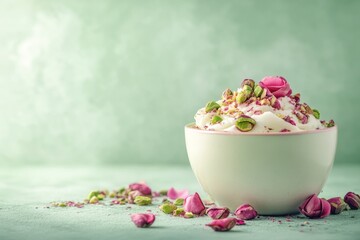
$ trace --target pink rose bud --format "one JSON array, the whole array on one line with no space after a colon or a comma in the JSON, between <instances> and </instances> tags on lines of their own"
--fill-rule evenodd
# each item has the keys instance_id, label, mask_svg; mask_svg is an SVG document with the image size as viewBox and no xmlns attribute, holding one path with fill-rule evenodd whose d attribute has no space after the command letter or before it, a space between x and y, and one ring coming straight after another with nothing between
<instances>
[{"instance_id":1,"label":"pink rose bud","mask_svg":"<svg viewBox=\"0 0 360 240\"><path fill-rule=\"evenodd\" d=\"M357 194L353 192L349 192L345 195L344 200L347 203L351 209L359 209L360 203L360 196Z\"/></svg>"},{"instance_id":2,"label":"pink rose bud","mask_svg":"<svg viewBox=\"0 0 360 240\"><path fill-rule=\"evenodd\" d=\"M206 210L206 214L213 219L220 219L227 218L229 216L230 212L229 208L225 207L211 207Z\"/></svg>"},{"instance_id":3,"label":"pink rose bud","mask_svg":"<svg viewBox=\"0 0 360 240\"><path fill-rule=\"evenodd\" d=\"M259 82L260 87L268 89L276 98L287 96L290 96L292 92L290 86L286 80L286 79L280 76L269 76L264 78Z\"/></svg>"},{"instance_id":4,"label":"pink rose bud","mask_svg":"<svg viewBox=\"0 0 360 240\"><path fill-rule=\"evenodd\" d=\"M198 193L197 192L193 195L189 195L184 201L184 208L185 212L191 212L194 214L199 215L203 215L205 212L205 207Z\"/></svg>"},{"instance_id":5,"label":"pink rose bud","mask_svg":"<svg viewBox=\"0 0 360 240\"><path fill-rule=\"evenodd\" d=\"M234 213L235 214L237 218L244 220L249 220L253 219L258 216L257 212L251 205L247 204L243 204L236 209Z\"/></svg>"},{"instance_id":6,"label":"pink rose bud","mask_svg":"<svg viewBox=\"0 0 360 240\"><path fill-rule=\"evenodd\" d=\"M131 215L131 219L137 227L142 228L150 227L153 223L155 220L155 215L150 213L136 213L138 214L133 214Z\"/></svg>"},{"instance_id":7,"label":"pink rose bud","mask_svg":"<svg viewBox=\"0 0 360 240\"><path fill-rule=\"evenodd\" d=\"M151 195L151 190L146 184L142 183L132 183L134 184L130 184L128 188L132 191L136 191L135 190L139 191L144 195Z\"/></svg>"},{"instance_id":8,"label":"pink rose bud","mask_svg":"<svg viewBox=\"0 0 360 240\"><path fill-rule=\"evenodd\" d=\"M324 199L318 198L316 194L314 194L310 196L300 205L299 209L301 213L310 218L323 218L329 215L331 211L331 206L329 202Z\"/></svg>"},{"instance_id":9,"label":"pink rose bud","mask_svg":"<svg viewBox=\"0 0 360 240\"><path fill-rule=\"evenodd\" d=\"M184 199L189 196L188 190L184 189L185 190L176 190L172 187L168 190L167 195L168 197L173 200L180 198Z\"/></svg>"},{"instance_id":10,"label":"pink rose bud","mask_svg":"<svg viewBox=\"0 0 360 240\"><path fill-rule=\"evenodd\" d=\"M342 198L338 197L334 197L327 200L330 203L331 207L331 214L337 214L341 213L345 209L347 205Z\"/></svg>"},{"instance_id":11,"label":"pink rose bud","mask_svg":"<svg viewBox=\"0 0 360 240\"><path fill-rule=\"evenodd\" d=\"M236 224L236 219L234 218L226 218L222 219L214 220L210 223L205 225L211 227L213 230L218 231L228 231L232 229Z\"/></svg>"}]
</instances>

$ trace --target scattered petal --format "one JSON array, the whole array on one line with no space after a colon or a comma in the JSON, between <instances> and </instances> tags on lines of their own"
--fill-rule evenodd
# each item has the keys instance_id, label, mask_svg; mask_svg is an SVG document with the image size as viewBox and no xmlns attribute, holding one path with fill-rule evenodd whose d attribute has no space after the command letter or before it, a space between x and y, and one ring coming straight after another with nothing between
<instances>
[{"instance_id":1,"label":"scattered petal","mask_svg":"<svg viewBox=\"0 0 360 240\"><path fill-rule=\"evenodd\" d=\"M220 219L227 218L229 216L230 212L229 208L225 207L211 207L206 210L206 214L213 219Z\"/></svg>"},{"instance_id":2,"label":"scattered petal","mask_svg":"<svg viewBox=\"0 0 360 240\"><path fill-rule=\"evenodd\" d=\"M236 218L223 218L225 219L220 219L214 220L208 224L205 225L208 226L212 228L213 230L218 231L228 231L232 229L236 224Z\"/></svg>"},{"instance_id":3,"label":"scattered petal","mask_svg":"<svg viewBox=\"0 0 360 240\"><path fill-rule=\"evenodd\" d=\"M172 186L167 192L168 199L169 198L173 200L178 199L176 198L181 198L185 199L189 194L188 190L184 189L185 190L175 190Z\"/></svg>"},{"instance_id":4,"label":"scattered petal","mask_svg":"<svg viewBox=\"0 0 360 240\"><path fill-rule=\"evenodd\" d=\"M144 183L133 183L131 184L130 184L128 188L131 190L129 191L136 191L136 190L141 192L144 195L151 195L152 191L151 191L150 187L149 187Z\"/></svg>"}]
</instances>

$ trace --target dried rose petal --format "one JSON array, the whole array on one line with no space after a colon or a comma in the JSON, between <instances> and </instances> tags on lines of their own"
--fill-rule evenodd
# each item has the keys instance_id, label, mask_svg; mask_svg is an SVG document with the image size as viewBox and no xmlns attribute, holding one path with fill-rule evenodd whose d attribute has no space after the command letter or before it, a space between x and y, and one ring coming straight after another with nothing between
<instances>
[{"instance_id":1,"label":"dried rose petal","mask_svg":"<svg viewBox=\"0 0 360 240\"><path fill-rule=\"evenodd\" d=\"M329 215L331 211L331 206L329 202L324 199L318 198L316 194L314 194L310 196L300 205L299 209L301 213L310 218L323 218Z\"/></svg>"},{"instance_id":2,"label":"dried rose petal","mask_svg":"<svg viewBox=\"0 0 360 240\"><path fill-rule=\"evenodd\" d=\"M152 191L151 190L146 184L142 183L132 183L134 184L130 184L128 188L131 190L129 191L135 191L135 190L139 191L144 195L151 195Z\"/></svg>"},{"instance_id":3,"label":"dried rose petal","mask_svg":"<svg viewBox=\"0 0 360 240\"><path fill-rule=\"evenodd\" d=\"M236 225L246 225L245 221L242 219L236 219Z\"/></svg>"},{"instance_id":4,"label":"dried rose petal","mask_svg":"<svg viewBox=\"0 0 360 240\"><path fill-rule=\"evenodd\" d=\"M218 231L228 231L232 229L236 224L236 218L226 218L222 219L214 220L213 221L205 225L211 227L213 230Z\"/></svg>"},{"instance_id":5,"label":"dried rose petal","mask_svg":"<svg viewBox=\"0 0 360 240\"><path fill-rule=\"evenodd\" d=\"M168 190L167 195L168 197L173 200L178 199L176 198L181 198L186 199L184 198L188 197L189 193L187 189L181 190L177 190L172 187Z\"/></svg>"},{"instance_id":6,"label":"dried rose petal","mask_svg":"<svg viewBox=\"0 0 360 240\"><path fill-rule=\"evenodd\" d=\"M186 212L191 212L194 214L199 215L203 215L205 212L205 207L198 193L197 192L193 195L189 195L186 199L185 197L184 206L185 213Z\"/></svg>"},{"instance_id":7,"label":"dried rose petal","mask_svg":"<svg viewBox=\"0 0 360 240\"><path fill-rule=\"evenodd\" d=\"M335 197L327 200L330 203L331 207L331 214L337 214L341 213L345 209L347 205L341 197Z\"/></svg>"},{"instance_id":8,"label":"dried rose petal","mask_svg":"<svg viewBox=\"0 0 360 240\"><path fill-rule=\"evenodd\" d=\"M347 203L351 209L359 209L360 205L360 196L357 194L353 192L349 192L345 195L344 200Z\"/></svg>"},{"instance_id":9,"label":"dried rose petal","mask_svg":"<svg viewBox=\"0 0 360 240\"><path fill-rule=\"evenodd\" d=\"M229 208L225 207L211 207L206 210L206 214L213 219L220 219L227 218L229 216L230 212Z\"/></svg>"},{"instance_id":10,"label":"dried rose petal","mask_svg":"<svg viewBox=\"0 0 360 240\"><path fill-rule=\"evenodd\" d=\"M138 214L133 214L131 215L131 219L137 227L142 228L150 227L153 223L155 220L155 215L151 213L136 213Z\"/></svg>"},{"instance_id":11,"label":"dried rose petal","mask_svg":"<svg viewBox=\"0 0 360 240\"><path fill-rule=\"evenodd\" d=\"M244 205L240 205L235 211L234 214L235 214L237 218L244 220L249 220L253 219L258 215L257 212L251 205L247 204L242 204Z\"/></svg>"}]
</instances>

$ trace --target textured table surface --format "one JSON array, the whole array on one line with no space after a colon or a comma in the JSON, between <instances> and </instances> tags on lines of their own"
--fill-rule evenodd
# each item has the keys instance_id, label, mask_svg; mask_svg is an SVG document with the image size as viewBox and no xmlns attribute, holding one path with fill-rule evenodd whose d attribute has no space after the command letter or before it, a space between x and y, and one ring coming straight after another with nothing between
<instances>
[{"instance_id":1,"label":"textured table surface","mask_svg":"<svg viewBox=\"0 0 360 240\"><path fill-rule=\"evenodd\" d=\"M198 191L204 199L207 195L202 191L188 166L170 166L76 167L42 167L0 168L0 239L146 239L281 239L360 239L360 211L348 211L319 220L310 220L299 216L292 216L291 221L286 221L286 217L276 217L272 219L265 217L252 221L248 221L246 226L236 226L231 232L217 233L203 225L211 220L207 217L192 219L178 218L166 215L159 211L156 204L144 207L133 206L107 205L101 206L87 205L83 208L60 208L53 207L47 208L52 201L63 201L67 200L82 201L92 189L116 189L136 181L144 180L155 190L165 189L172 186L176 188L188 188L191 192ZM320 196L327 198L335 196L342 196L348 191L360 192L360 166L353 165L335 166ZM157 214L157 218L151 229L137 229L130 220L129 214L136 212L144 212L148 209ZM303 226L305 221L310 223Z\"/></svg>"}]
</instances>

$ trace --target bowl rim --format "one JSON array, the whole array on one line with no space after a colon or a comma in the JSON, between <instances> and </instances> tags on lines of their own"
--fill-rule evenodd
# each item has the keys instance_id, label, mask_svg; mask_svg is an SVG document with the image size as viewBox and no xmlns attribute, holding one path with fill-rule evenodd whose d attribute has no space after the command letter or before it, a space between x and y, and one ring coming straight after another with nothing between
<instances>
[{"instance_id":1,"label":"bowl rim","mask_svg":"<svg viewBox=\"0 0 360 240\"><path fill-rule=\"evenodd\" d=\"M224 135L239 136L280 136L299 135L314 134L327 132L336 131L337 131L337 124L333 127L323 129L313 130L307 130L296 132L273 132L263 133L259 132L255 133L247 132L229 132L221 131L209 130L205 130L197 128L194 128L196 122L192 122L185 125L185 131L187 130L196 132L204 134Z\"/></svg>"}]
</instances>

